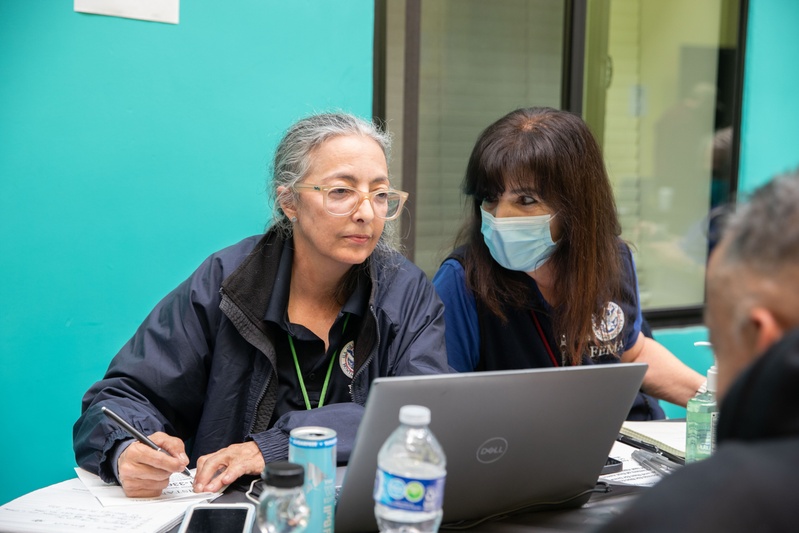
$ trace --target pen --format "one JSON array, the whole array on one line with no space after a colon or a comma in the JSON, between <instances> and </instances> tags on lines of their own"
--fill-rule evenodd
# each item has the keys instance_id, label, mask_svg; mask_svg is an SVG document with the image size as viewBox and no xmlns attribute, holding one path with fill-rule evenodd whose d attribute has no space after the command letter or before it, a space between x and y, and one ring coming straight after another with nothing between
<instances>
[{"instance_id":1,"label":"pen","mask_svg":"<svg viewBox=\"0 0 799 533\"><path fill-rule=\"evenodd\" d=\"M678 456L665 450L662 450L658 447L652 444L642 441L621 433L619 433L616 439L618 441L636 448L658 454L663 456L675 463L681 466L685 465L685 460Z\"/></svg>"},{"instance_id":2,"label":"pen","mask_svg":"<svg viewBox=\"0 0 799 533\"><path fill-rule=\"evenodd\" d=\"M637 462L649 470L662 477L663 476L672 473L681 467L681 466L656 453L652 453L642 450L634 450L631 457Z\"/></svg>"},{"instance_id":3,"label":"pen","mask_svg":"<svg viewBox=\"0 0 799 533\"><path fill-rule=\"evenodd\" d=\"M651 454L648 452L641 450L636 450L632 453L638 452L639 456L644 455L651 460L651 461L660 465L672 472L682 468L683 465L680 465L659 454Z\"/></svg>"},{"instance_id":4,"label":"pen","mask_svg":"<svg viewBox=\"0 0 799 533\"><path fill-rule=\"evenodd\" d=\"M132 436L136 438L140 442L148 446L154 450L159 451L171 457L171 454L156 444L146 436L140 432L118 415L106 407L104 406L100 408L104 414L113 420L118 424ZM189 469L185 467L182 473L192 479L193 477Z\"/></svg>"}]
</instances>

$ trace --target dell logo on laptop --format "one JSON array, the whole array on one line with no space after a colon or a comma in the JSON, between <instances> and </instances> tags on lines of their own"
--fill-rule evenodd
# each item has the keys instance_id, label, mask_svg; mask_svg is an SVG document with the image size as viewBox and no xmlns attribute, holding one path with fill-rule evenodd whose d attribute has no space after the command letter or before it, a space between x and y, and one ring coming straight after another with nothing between
<instances>
[{"instance_id":1,"label":"dell logo on laptop","mask_svg":"<svg viewBox=\"0 0 799 533\"><path fill-rule=\"evenodd\" d=\"M484 464L492 463L503 457L507 450L508 444L506 439L499 437L495 437L486 441L477 448L477 460Z\"/></svg>"}]
</instances>

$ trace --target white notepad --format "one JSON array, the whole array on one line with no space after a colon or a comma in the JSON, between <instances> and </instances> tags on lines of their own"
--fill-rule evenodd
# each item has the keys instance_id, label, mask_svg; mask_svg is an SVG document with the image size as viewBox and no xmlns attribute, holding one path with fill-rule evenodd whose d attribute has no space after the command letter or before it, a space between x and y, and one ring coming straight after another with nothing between
<instances>
[{"instance_id":1,"label":"white notepad","mask_svg":"<svg viewBox=\"0 0 799 533\"><path fill-rule=\"evenodd\" d=\"M0 533L67 533L106 532L155 533L166 532L180 522L191 501L152 504L152 503L115 507L105 507L98 501L77 477L24 495L0 507Z\"/></svg>"},{"instance_id":2,"label":"white notepad","mask_svg":"<svg viewBox=\"0 0 799 533\"><path fill-rule=\"evenodd\" d=\"M167 532L181 521L187 508L201 500L208 500L217 497L219 493L206 493L190 497L178 494L173 494L153 499L143 498L127 498L123 505L114 505L113 495L109 501L112 505L104 505L91 491L104 488L110 491L116 488L121 493L121 487L105 485L97 476L83 471L80 478L75 478L28 493L0 507L0 533L78 533L97 532L156 533ZM107 493L102 499L109 498Z\"/></svg>"},{"instance_id":3,"label":"white notepad","mask_svg":"<svg viewBox=\"0 0 799 533\"><path fill-rule=\"evenodd\" d=\"M685 459L686 441L686 424L681 421L665 421L625 421L622 426L621 433L648 443L653 444L662 450L667 451Z\"/></svg>"}]
</instances>

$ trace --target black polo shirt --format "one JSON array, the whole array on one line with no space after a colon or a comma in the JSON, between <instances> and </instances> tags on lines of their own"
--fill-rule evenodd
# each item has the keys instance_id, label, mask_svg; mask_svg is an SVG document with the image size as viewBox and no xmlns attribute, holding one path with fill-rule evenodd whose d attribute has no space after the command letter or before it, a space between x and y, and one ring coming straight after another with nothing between
<instances>
[{"instance_id":1,"label":"black polo shirt","mask_svg":"<svg viewBox=\"0 0 799 533\"><path fill-rule=\"evenodd\" d=\"M272 294L264 319L270 327L274 328L275 348L277 360L278 393L276 406L269 424L270 429L284 413L306 408L289 342L289 335L291 335L308 397L312 408L318 407L321 393L331 360L335 357L327 390L324 405L352 401L350 390L352 381L353 347L364 315L368 308L368 302L372 283L366 272L360 269L355 289L343 306L329 332L329 348L325 352L325 341L303 325L290 322L287 311L293 258L293 242L289 241L283 249Z\"/></svg>"}]
</instances>

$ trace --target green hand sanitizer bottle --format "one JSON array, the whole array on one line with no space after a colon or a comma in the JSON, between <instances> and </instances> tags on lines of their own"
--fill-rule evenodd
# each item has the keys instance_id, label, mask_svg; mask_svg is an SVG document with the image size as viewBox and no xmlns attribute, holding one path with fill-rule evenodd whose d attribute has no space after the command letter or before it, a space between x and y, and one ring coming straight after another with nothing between
<instances>
[{"instance_id":1,"label":"green hand sanitizer bottle","mask_svg":"<svg viewBox=\"0 0 799 533\"><path fill-rule=\"evenodd\" d=\"M714 451L716 443L716 432L718 416L718 408L716 400L716 379L717 371L715 364L707 371L707 390L690 399L687 404L686 415L686 464L708 458Z\"/></svg>"}]
</instances>

